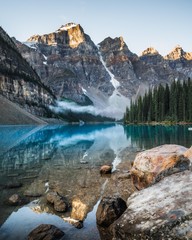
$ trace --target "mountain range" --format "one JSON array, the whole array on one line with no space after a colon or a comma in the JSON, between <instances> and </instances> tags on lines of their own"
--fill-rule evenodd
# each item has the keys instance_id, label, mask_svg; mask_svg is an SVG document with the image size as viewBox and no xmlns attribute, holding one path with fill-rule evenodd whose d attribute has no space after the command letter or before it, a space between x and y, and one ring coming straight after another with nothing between
<instances>
[{"instance_id":1,"label":"mountain range","mask_svg":"<svg viewBox=\"0 0 192 240\"><path fill-rule=\"evenodd\" d=\"M185 80L192 77L192 53L187 53L180 46L176 46L170 53L165 56L161 56L156 49L149 47L139 56L130 51L122 37L115 38L113 39L109 37L105 39L97 45L90 38L79 24L69 23L62 26L53 33L32 36L25 42L20 42L14 38L11 39L1 27L0 32L0 94L23 109L45 121L49 118L63 118L72 121L73 119L92 120L93 118L85 118L85 113L91 116L102 116L108 119L112 118L117 120L121 119L126 107L130 105L130 100L144 94L148 89L160 84L170 83L175 80Z\"/></svg>"}]
</instances>

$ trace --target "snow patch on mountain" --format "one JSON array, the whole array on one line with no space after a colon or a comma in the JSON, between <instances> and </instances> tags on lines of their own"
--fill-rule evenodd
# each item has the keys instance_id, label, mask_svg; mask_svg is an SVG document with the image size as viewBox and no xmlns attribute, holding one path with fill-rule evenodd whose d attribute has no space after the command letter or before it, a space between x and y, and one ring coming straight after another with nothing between
<instances>
[{"instance_id":1,"label":"snow patch on mountain","mask_svg":"<svg viewBox=\"0 0 192 240\"><path fill-rule=\"evenodd\" d=\"M122 95L118 90L118 88L120 85L119 81L115 78L114 74L109 70L102 56L100 51L99 50L99 45L98 47L98 51L100 58L100 60L108 73L109 74L111 78L110 82L111 82L114 88L113 94L110 96L108 100L109 106L113 107L113 109L115 108L119 111L117 111L120 117L121 118L122 118L125 111L126 107L130 105L130 99Z\"/></svg>"},{"instance_id":2,"label":"snow patch on mountain","mask_svg":"<svg viewBox=\"0 0 192 240\"><path fill-rule=\"evenodd\" d=\"M44 59L47 61L47 56L46 56L43 54Z\"/></svg>"},{"instance_id":3,"label":"snow patch on mountain","mask_svg":"<svg viewBox=\"0 0 192 240\"><path fill-rule=\"evenodd\" d=\"M58 33L60 31L66 31L72 28L77 26L77 24L73 23L69 23L65 25L63 25L58 29Z\"/></svg>"},{"instance_id":4,"label":"snow patch on mountain","mask_svg":"<svg viewBox=\"0 0 192 240\"><path fill-rule=\"evenodd\" d=\"M117 89L120 85L120 84L115 78L114 74L112 74L110 70L107 68L106 63L105 63L100 51L99 52L99 48L98 46L98 51L100 59L100 60L105 68L105 69L108 73L110 75L111 79L110 81L115 89Z\"/></svg>"},{"instance_id":5,"label":"snow patch on mountain","mask_svg":"<svg viewBox=\"0 0 192 240\"><path fill-rule=\"evenodd\" d=\"M30 48L35 49L37 49L36 42L23 42L23 44Z\"/></svg>"},{"instance_id":6,"label":"snow patch on mountain","mask_svg":"<svg viewBox=\"0 0 192 240\"><path fill-rule=\"evenodd\" d=\"M87 96L93 103L93 105L87 106L81 106L74 102L62 101L58 101L57 103L57 107L53 107L56 112L64 112L71 111L75 113L88 113L97 116L99 115L104 117L108 117L113 119L118 120L122 119L126 109L126 107L130 105L130 99L122 95L118 90L118 88L120 85L119 81L115 78L114 74L108 69L100 51L98 51L100 59L100 60L111 78L111 80L110 81L114 88L114 90L111 96L109 97L107 96L98 89L93 87L86 87L88 88L81 86L81 87L83 94Z\"/></svg>"},{"instance_id":7,"label":"snow patch on mountain","mask_svg":"<svg viewBox=\"0 0 192 240\"><path fill-rule=\"evenodd\" d=\"M87 92L87 90L82 87L82 90L85 95Z\"/></svg>"}]
</instances>

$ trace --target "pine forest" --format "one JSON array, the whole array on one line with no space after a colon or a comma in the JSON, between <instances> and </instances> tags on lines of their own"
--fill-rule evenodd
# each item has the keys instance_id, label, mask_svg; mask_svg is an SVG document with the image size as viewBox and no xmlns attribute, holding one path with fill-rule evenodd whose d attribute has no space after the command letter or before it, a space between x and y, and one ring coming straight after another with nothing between
<instances>
[{"instance_id":1,"label":"pine forest","mask_svg":"<svg viewBox=\"0 0 192 240\"><path fill-rule=\"evenodd\" d=\"M125 124L130 124L158 122L174 122L172 123L181 122L192 122L192 82L190 78L186 81L173 81L170 86L167 84L164 86L160 84L159 86L149 90L143 97L140 96L135 102L131 101L130 107L126 109L124 116L124 120Z\"/></svg>"}]
</instances>

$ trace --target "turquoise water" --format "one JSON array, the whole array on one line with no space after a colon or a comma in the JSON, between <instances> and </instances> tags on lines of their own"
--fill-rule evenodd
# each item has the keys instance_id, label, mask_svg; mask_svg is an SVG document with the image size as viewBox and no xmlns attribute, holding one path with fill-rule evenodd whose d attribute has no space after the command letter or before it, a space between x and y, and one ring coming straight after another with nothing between
<instances>
[{"instance_id":1,"label":"turquoise water","mask_svg":"<svg viewBox=\"0 0 192 240\"><path fill-rule=\"evenodd\" d=\"M63 229L66 234L65 239L100 239L95 220L95 214L98 203L103 191L107 188L107 180L99 177L99 167L103 164L113 164L113 170L118 169L118 165L123 161L129 161L134 159L126 159L122 156L127 152L131 152L135 154L139 151L147 149L164 144L178 144L189 148L192 144L192 132L188 126L124 126L120 124L86 124L82 126L75 125L21 126L0 126L0 188L1 192L0 199L0 222L1 226L0 231L0 239L25 239L28 233L35 227L41 223L51 223ZM77 195L87 206L87 211L85 215L84 228L77 230L68 223L64 222L62 218L71 216L69 211L64 217L45 208L38 210L39 204L43 199L35 196L37 192L44 197L47 190L46 184L49 184L50 188L60 191L70 198ZM34 196L30 201L38 199L38 203L32 203L24 207L10 207L5 204L6 200L10 196L15 193L25 193L32 192ZM22 183L22 188L9 188L6 186L17 182Z\"/></svg>"},{"instance_id":2,"label":"turquoise water","mask_svg":"<svg viewBox=\"0 0 192 240\"><path fill-rule=\"evenodd\" d=\"M140 148L148 149L159 145L166 144L175 144L182 145L186 147L190 147L192 144L192 135L191 126L189 125L185 126L181 125L169 126L148 126L144 125L146 126L127 126L124 128L128 139L129 137L133 146Z\"/></svg>"}]
</instances>

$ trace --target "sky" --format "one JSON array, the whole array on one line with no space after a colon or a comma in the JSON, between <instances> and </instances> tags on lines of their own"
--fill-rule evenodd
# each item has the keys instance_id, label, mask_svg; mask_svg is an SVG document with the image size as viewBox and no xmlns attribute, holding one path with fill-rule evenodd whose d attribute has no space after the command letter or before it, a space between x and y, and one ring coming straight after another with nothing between
<instances>
[{"instance_id":1,"label":"sky","mask_svg":"<svg viewBox=\"0 0 192 240\"><path fill-rule=\"evenodd\" d=\"M160 54L165 55L169 53L177 44L181 45L186 52L192 52L192 0L0 0L0 7L1 11L0 18L0 25L11 37L14 36L20 41L25 41L31 36L35 34L43 34L52 32L56 30L61 26L69 22L73 22L82 26L84 30L91 38L96 45L107 37L113 38L122 36L131 51L139 55L148 47L153 47L158 50Z\"/></svg>"}]
</instances>

